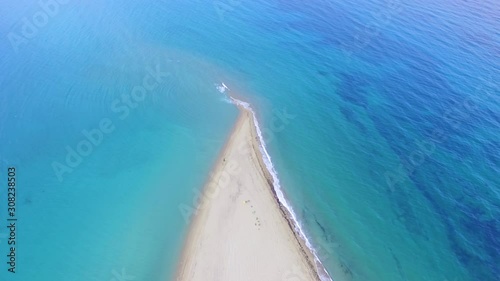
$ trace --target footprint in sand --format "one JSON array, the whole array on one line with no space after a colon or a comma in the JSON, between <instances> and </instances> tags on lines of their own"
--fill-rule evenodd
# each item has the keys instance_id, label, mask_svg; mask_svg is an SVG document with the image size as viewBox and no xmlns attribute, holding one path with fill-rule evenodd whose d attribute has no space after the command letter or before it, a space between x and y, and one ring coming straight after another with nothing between
<instances>
[{"instance_id":1,"label":"footprint in sand","mask_svg":"<svg viewBox=\"0 0 500 281\"><path fill-rule=\"evenodd\" d=\"M260 219L256 216L255 218L256 222L253 224L258 227L258 231L259 229L260 231L261 223ZM245 200L244 203L247 204L251 202L250 200ZM253 210L252 212L253 215L256 215L256 210ZM249 206L253 209L253 205L251 205Z\"/></svg>"}]
</instances>

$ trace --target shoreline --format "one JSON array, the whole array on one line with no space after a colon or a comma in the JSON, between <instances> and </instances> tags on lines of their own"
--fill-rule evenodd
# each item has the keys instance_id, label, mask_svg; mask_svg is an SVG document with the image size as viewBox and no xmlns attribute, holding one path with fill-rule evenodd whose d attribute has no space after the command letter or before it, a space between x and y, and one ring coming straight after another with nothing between
<instances>
[{"instance_id":1,"label":"shoreline","mask_svg":"<svg viewBox=\"0 0 500 281\"><path fill-rule=\"evenodd\" d=\"M258 123L256 114L249 104L235 98L230 97L233 103L238 106L240 111L246 111L250 113L252 117L252 132L256 132L258 136L254 136L259 149L261 153L261 157L258 158L262 170L266 176L270 190L272 191L274 198L283 216L287 221L290 229L293 233L303 252L308 258L309 265L313 268L321 281L334 281L315 253L314 247L310 243L304 232L303 232L299 222L295 216L293 209L290 204L286 201L285 197L281 190L277 173L274 169L271 158L267 151ZM268 167L264 161L264 156L267 156L269 162L271 167ZM281 196L277 193L280 192Z\"/></svg>"},{"instance_id":2,"label":"shoreline","mask_svg":"<svg viewBox=\"0 0 500 281\"><path fill-rule=\"evenodd\" d=\"M281 190L277 189L278 180L263 141L255 114L248 104L233 98L229 97L239 110L239 116L219 156L211 173L211 178L203 188L203 197L190 224L174 280L289 280L302 276L307 280L327 281L332 280L319 260L302 230L287 202L282 202L283 195ZM253 214L260 209L264 210L263 215L256 216L245 213L249 204ZM239 256L233 256L237 251ZM233 232L237 234L228 235Z\"/></svg>"}]
</instances>

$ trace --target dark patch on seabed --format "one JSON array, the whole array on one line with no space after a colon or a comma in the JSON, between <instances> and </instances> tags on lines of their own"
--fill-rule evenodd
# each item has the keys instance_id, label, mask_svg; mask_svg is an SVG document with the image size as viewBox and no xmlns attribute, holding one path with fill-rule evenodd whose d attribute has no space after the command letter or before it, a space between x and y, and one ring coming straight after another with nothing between
<instances>
[{"instance_id":1,"label":"dark patch on seabed","mask_svg":"<svg viewBox=\"0 0 500 281\"><path fill-rule=\"evenodd\" d=\"M346 119L347 121L356 126L361 133L365 135L366 135L367 131L366 128L362 122L358 120L358 119L357 115L355 111L344 106L341 106L340 109L341 112Z\"/></svg>"},{"instance_id":2,"label":"dark patch on seabed","mask_svg":"<svg viewBox=\"0 0 500 281\"><path fill-rule=\"evenodd\" d=\"M336 93L344 100L349 103L354 104L363 108L367 107L368 103L365 91L364 92L363 87L368 85L368 80L364 79L362 75L353 75L345 73L340 75L341 82Z\"/></svg>"},{"instance_id":3,"label":"dark patch on seabed","mask_svg":"<svg viewBox=\"0 0 500 281\"><path fill-rule=\"evenodd\" d=\"M303 52L313 55L310 51L314 47L327 48L343 52L352 58L374 66L397 64L406 66L386 77L371 77L361 72L347 73L339 68L338 62L326 59L317 74L329 80L329 73L336 77L331 83L336 85L341 79L337 94L345 102L340 110L344 117L362 132L365 125L352 108L365 110L378 132L386 141L403 164L415 149L415 138L426 139L437 128L444 132L446 140L437 144L436 153L426 158L423 164L416 167L404 166L411 182L401 182L396 190L385 189L399 219L411 233L430 239L418 219L412 204L414 198L403 189L412 186L425 197L433 212L444 226L451 247L457 259L469 269L475 280L498 280L500 272L500 219L496 213L492 215L481 205L477 205L478 199L488 200L495 197L492 191L498 188L498 175L500 159L500 145L498 140L473 139L474 135L482 131L498 133L500 114L489 108L487 104L478 104L478 110L466 112L460 106L472 95L484 97L486 91L497 93L496 85L489 86L481 92L458 92L449 85L447 77L443 75L447 70L438 53L430 53L405 40L394 40L384 32L380 32L365 45L359 47L356 35L352 30L360 25L352 14L339 3L334 3L335 7L323 7L331 17L307 16L307 9L314 9L310 6L298 5L298 9L288 1L281 1L280 9L296 13L301 12L306 20L289 22L287 28L314 35L318 39L307 46L299 46ZM471 179L473 175L455 172L454 166L464 167L463 162L478 163L492 174L491 178ZM442 116L450 109L454 109L461 126L450 126L450 120ZM473 82L475 72L465 79L455 81L454 86ZM443 37L436 44L448 44L455 42L453 38ZM325 24L325 18L335 18L335 24ZM497 54L498 47L492 48L490 43L485 47ZM467 240L475 243L474 250L467 244ZM479 41L474 36L472 42L484 42L483 35ZM499 206L493 202L494 212L498 212ZM466 35L470 37L475 34L471 29ZM316 15L323 15L324 11L316 11ZM370 85L371 92L363 90ZM376 100L377 104L370 104L370 100ZM414 17L426 15L416 13ZM464 37L462 41L466 43L468 39ZM476 73L480 76L485 73Z\"/></svg>"},{"instance_id":4,"label":"dark patch on seabed","mask_svg":"<svg viewBox=\"0 0 500 281\"><path fill-rule=\"evenodd\" d=\"M453 127L441 116L443 109L456 105L456 101L465 100L466 96L451 89L445 80L432 71L437 67L430 57L414 49L410 61L404 61L410 66L410 71L398 73L399 77L393 77L383 80L375 79L361 73L351 74L342 74L338 95L349 105L364 108L378 131L403 162L415 150L412 134L424 136L436 128L441 128L447 137L444 142L437 144L440 155L444 155L450 161L468 159L475 161L479 160L477 153L488 155L485 159L490 165L492 170L498 170L498 141L475 143L473 148L467 140L481 123L481 114L472 111L460 127ZM500 273L498 265L500 249L500 225L498 219L480 220L475 214L485 213L480 207L474 206L474 201L482 194L471 194L466 197L461 197L462 192L478 191L476 184L469 181L466 175L456 173L450 168L451 162L443 163L434 159L431 154L419 167L405 166L411 182L427 200L444 225L452 248L458 260L468 267L474 275L482 280L494 280ZM397 210L398 218L411 233L430 239L423 231L424 228L412 210L411 199L397 188L394 194L388 194ZM377 88L379 96L370 98L382 100L385 108L371 107L369 94L361 88L367 84ZM467 241L475 241L478 245L473 253L462 239L463 235ZM352 121L353 117L349 110L343 109L344 116ZM446 187L447 198L440 197ZM404 52L398 56L410 56Z\"/></svg>"},{"instance_id":5,"label":"dark patch on seabed","mask_svg":"<svg viewBox=\"0 0 500 281\"><path fill-rule=\"evenodd\" d=\"M394 253L392 249L392 248L388 247L390 248L388 248L391 253L392 256L396 264L397 269L400 276L401 276L402 280L407 280L400 262L396 255Z\"/></svg>"},{"instance_id":6,"label":"dark patch on seabed","mask_svg":"<svg viewBox=\"0 0 500 281\"><path fill-rule=\"evenodd\" d=\"M405 188L409 188L402 186L393 192L389 191L388 195L391 201L391 206L393 211L396 215L396 220L400 223L405 226L405 228L415 235L418 235L426 240L430 239L426 232L426 228L423 222L416 216L412 205L405 203L411 201L411 196L406 192Z\"/></svg>"}]
</instances>

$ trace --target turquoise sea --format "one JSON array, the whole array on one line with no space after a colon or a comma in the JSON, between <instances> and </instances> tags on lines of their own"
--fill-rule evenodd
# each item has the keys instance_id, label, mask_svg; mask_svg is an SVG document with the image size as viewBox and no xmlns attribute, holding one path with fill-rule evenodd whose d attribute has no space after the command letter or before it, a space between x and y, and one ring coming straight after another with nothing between
<instances>
[{"instance_id":1,"label":"turquoise sea","mask_svg":"<svg viewBox=\"0 0 500 281\"><path fill-rule=\"evenodd\" d=\"M500 275L500 113L498 86L500 75L500 6L497 1L359 0L254 0L176 0L140 1L23 0L0 2L0 257L0 281L92 281L171 280L187 228L202 187L236 119L238 111L216 89L223 81L239 98L251 103L257 114L265 139L286 196L330 275L361 281L495 281ZM16 168L16 273L9 272L8 186L8 167Z\"/></svg>"}]
</instances>

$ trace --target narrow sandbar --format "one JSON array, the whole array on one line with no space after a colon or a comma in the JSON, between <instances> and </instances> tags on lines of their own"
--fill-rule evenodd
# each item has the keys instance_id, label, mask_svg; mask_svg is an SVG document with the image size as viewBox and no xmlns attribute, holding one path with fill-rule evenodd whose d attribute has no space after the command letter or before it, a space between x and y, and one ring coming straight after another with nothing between
<instances>
[{"instance_id":1,"label":"narrow sandbar","mask_svg":"<svg viewBox=\"0 0 500 281\"><path fill-rule=\"evenodd\" d=\"M204 189L204 195L192 220L177 270L176 281L230 281L257 280L261 281L290 280L320 280L312 254L295 233L292 224L275 195L272 185L272 180L264 164L259 148L259 141L254 123L253 112L240 106L240 115Z\"/></svg>"}]
</instances>

